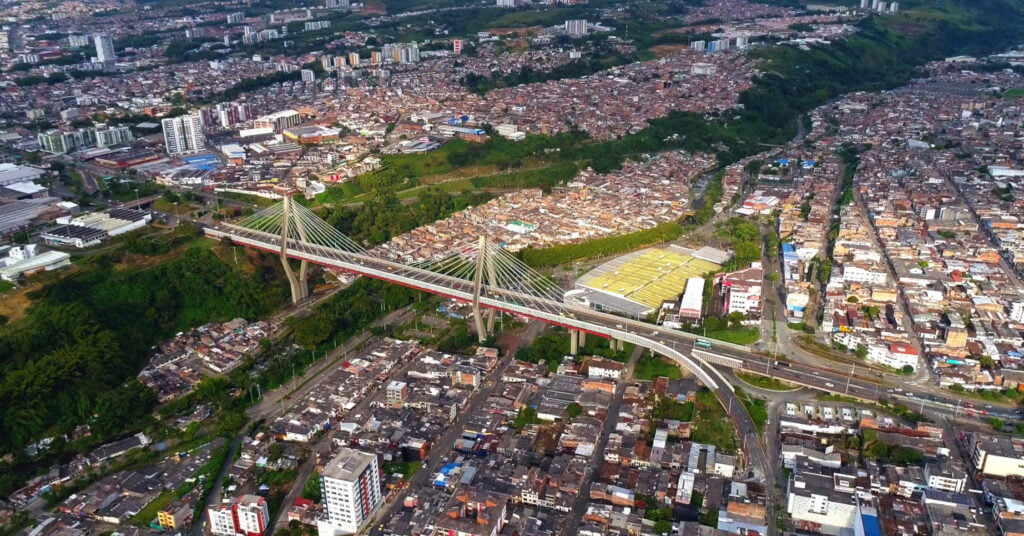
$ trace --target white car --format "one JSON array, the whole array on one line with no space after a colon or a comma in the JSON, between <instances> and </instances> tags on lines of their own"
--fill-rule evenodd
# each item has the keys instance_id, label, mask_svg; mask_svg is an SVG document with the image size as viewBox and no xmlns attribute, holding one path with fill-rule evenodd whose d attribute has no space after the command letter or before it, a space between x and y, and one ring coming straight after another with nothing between
<instances>
[{"instance_id":1,"label":"white car","mask_svg":"<svg viewBox=\"0 0 1024 536\"><path fill-rule=\"evenodd\" d=\"M827 387L834 387L834 384L831 382L826 382L825 385Z\"/></svg>"}]
</instances>

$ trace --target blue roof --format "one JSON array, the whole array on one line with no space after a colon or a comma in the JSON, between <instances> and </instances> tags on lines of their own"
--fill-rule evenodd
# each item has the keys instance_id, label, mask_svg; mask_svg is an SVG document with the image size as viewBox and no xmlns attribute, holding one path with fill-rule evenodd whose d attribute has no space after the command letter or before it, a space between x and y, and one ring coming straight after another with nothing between
<instances>
[{"instance_id":1,"label":"blue roof","mask_svg":"<svg viewBox=\"0 0 1024 536\"><path fill-rule=\"evenodd\" d=\"M445 465L440 469L440 473L446 476L450 475L453 472L462 465L460 463L452 462Z\"/></svg>"},{"instance_id":2,"label":"blue roof","mask_svg":"<svg viewBox=\"0 0 1024 536\"><path fill-rule=\"evenodd\" d=\"M795 247L793 243L782 243L781 246L783 252L795 252Z\"/></svg>"},{"instance_id":3,"label":"blue roof","mask_svg":"<svg viewBox=\"0 0 1024 536\"><path fill-rule=\"evenodd\" d=\"M190 163L202 162L211 161L217 161L217 156L210 154L205 155L197 155L183 158L184 161Z\"/></svg>"},{"instance_id":4,"label":"blue roof","mask_svg":"<svg viewBox=\"0 0 1024 536\"><path fill-rule=\"evenodd\" d=\"M782 165L788 165L791 161L787 158L781 158L776 160L776 163Z\"/></svg>"},{"instance_id":5,"label":"blue roof","mask_svg":"<svg viewBox=\"0 0 1024 536\"><path fill-rule=\"evenodd\" d=\"M864 536L882 536L877 516L873 515L863 514L861 515L864 528Z\"/></svg>"}]
</instances>

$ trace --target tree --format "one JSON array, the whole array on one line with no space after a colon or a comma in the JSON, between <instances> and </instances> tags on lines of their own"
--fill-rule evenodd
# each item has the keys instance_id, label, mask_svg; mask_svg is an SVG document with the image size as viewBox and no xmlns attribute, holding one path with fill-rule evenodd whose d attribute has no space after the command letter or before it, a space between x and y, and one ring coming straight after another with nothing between
<instances>
[{"instance_id":1,"label":"tree","mask_svg":"<svg viewBox=\"0 0 1024 536\"><path fill-rule=\"evenodd\" d=\"M574 419L582 414L582 407L577 403L573 402L568 405L566 409L566 414L569 419Z\"/></svg>"},{"instance_id":2,"label":"tree","mask_svg":"<svg viewBox=\"0 0 1024 536\"><path fill-rule=\"evenodd\" d=\"M985 368L992 368L995 364L994 360L990 356L986 355L981 355L978 359L981 366Z\"/></svg>"},{"instance_id":3,"label":"tree","mask_svg":"<svg viewBox=\"0 0 1024 536\"><path fill-rule=\"evenodd\" d=\"M854 304L859 303L859 298L856 296L849 296L847 299L847 303Z\"/></svg>"},{"instance_id":4,"label":"tree","mask_svg":"<svg viewBox=\"0 0 1024 536\"><path fill-rule=\"evenodd\" d=\"M858 344L854 352L855 356L860 359L864 359L867 357L868 351L867 347L862 344Z\"/></svg>"},{"instance_id":5,"label":"tree","mask_svg":"<svg viewBox=\"0 0 1024 536\"><path fill-rule=\"evenodd\" d=\"M915 370L914 366L910 365L904 365L901 370L904 374L912 374Z\"/></svg>"},{"instance_id":6,"label":"tree","mask_svg":"<svg viewBox=\"0 0 1024 536\"><path fill-rule=\"evenodd\" d=\"M986 422L996 431L1000 431L1005 427L1005 423L1002 419L995 417L989 417Z\"/></svg>"},{"instance_id":7,"label":"tree","mask_svg":"<svg viewBox=\"0 0 1024 536\"><path fill-rule=\"evenodd\" d=\"M282 444L277 441L268 447L268 457L269 461L276 461L280 459L283 454L284 448Z\"/></svg>"},{"instance_id":8,"label":"tree","mask_svg":"<svg viewBox=\"0 0 1024 536\"><path fill-rule=\"evenodd\" d=\"M671 521L665 520L660 520L654 523L653 532L660 534L665 534L669 533L672 529L672 525Z\"/></svg>"}]
</instances>

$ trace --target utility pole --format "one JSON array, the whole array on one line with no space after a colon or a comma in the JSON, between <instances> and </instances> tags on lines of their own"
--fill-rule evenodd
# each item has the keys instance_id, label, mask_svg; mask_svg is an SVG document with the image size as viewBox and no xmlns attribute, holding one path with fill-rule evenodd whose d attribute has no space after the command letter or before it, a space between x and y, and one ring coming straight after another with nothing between
<instances>
[{"instance_id":1,"label":"utility pole","mask_svg":"<svg viewBox=\"0 0 1024 536\"><path fill-rule=\"evenodd\" d=\"M845 394L849 394L849 389L852 378L853 373L854 375L855 369L856 364L852 364L851 371L846 385Z\"/></svg>"}]
</instances>

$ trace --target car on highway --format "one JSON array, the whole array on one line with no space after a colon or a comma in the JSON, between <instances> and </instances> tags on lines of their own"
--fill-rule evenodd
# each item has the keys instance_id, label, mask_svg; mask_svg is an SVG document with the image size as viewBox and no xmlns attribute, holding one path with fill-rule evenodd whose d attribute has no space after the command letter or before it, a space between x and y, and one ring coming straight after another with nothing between
<instances>
[{"instance_id":1,"label":"car on highway","mask_svg":"<svg viewBox=\"0 0 1024 536\"><path fill-rule=\"evenodd\" d=\"M834 387L834 384L831 382L826 382L825 385L827 387Z\"/></svg>"}]
</instances>

